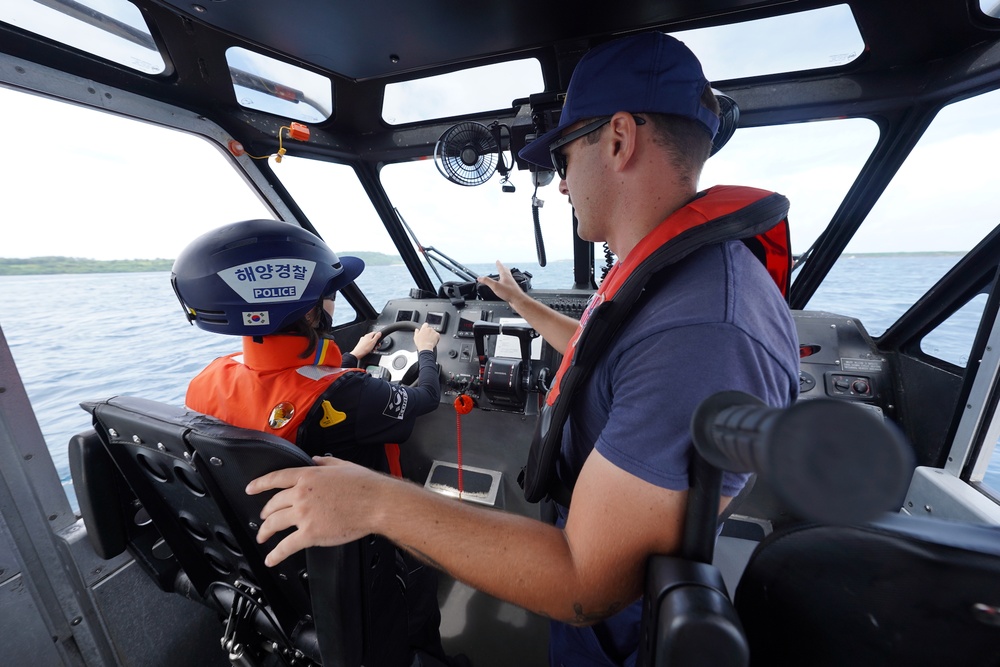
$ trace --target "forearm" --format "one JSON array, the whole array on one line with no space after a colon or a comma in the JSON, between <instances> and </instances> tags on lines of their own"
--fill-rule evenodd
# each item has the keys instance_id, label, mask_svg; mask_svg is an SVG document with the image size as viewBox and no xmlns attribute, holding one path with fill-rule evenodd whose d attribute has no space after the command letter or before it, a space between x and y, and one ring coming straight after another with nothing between
<instances>
[{"instance_id":1,"label":"forearm","mask_svg":"<svg viewBox=\"0 0 1000 667\"><path fill-rule=\"evenodd\" d=\"M331 546L351 542L376 532L468 585L539 614L573 624L588 624L607 618L637 599L641 593L645 564L651 553L675 553L680 537L687 494L652 486L613 466L595 451L586 461L574 493L573 510L563 530L534 519L455 501L411 483L333 458L316 458L317 466L278 470L250 482L246 492L253 494L279 489L263 508L257 539L260 544L289 528L293 528L269 553L265 561L271 567L299 550L313 546ZM621 489L633 489L626 501ZM636 513L636 507L649 508Z\"/></svg>"},{"instance_id":2,"label":"forearm","mask_svg":"<svg viewBox=\"0 0 1000 667\"><path fill-rule=\"evenodd\" d=\"M436 360L436 352L432 350L423 350L418 352L418 378L416 386L408 389L419 398L416 399L421 403L417 413L423 414L436 408L440 400L440 375Z\"/></svg>"},{"instance_id":3,"label":"forearm","mask_svg":"<svg viewBox=\"0 0 1000 667\"><path fill-rule=\"evenodd\" d=\"M531 327L535 329L550 346L561 354L565 354L570 340L579 324L577 320L556 311L522 292L508 302L515 312L526 320Z\"/></svg>"},{"instance_id":4,"label":"forearm","mask_svg":"<svg viewBox=\"0 0 1000 667\"><path fill-rule=\"evenodd\" d=\"M384 509L372 517L374 531L385 536L426 562L474 588L543 616L574 624L586 624L598 621L616 612L639 596L639 581L626 582L626 576L616 581L586 576L587 564L576 561L564 531L537 520L467 504L426 491L410 483L387 478L380 483L379 501L373 505Z\"/></svg>"}]
</instances>

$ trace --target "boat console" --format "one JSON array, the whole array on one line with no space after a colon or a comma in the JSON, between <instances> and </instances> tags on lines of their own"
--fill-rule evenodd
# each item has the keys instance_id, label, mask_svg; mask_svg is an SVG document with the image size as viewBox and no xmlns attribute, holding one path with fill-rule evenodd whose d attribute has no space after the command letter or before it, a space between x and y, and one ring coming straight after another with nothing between
<instances>
[{"instance_id":1,"label":"boat console","mask_svg":"<svg viewBox=\"0 0 1000 667\"><path fill-rule=\"evenodd\" d=\"M800 400L808 400L820 397L826 397L848 401L863 406L889 418L896 414L888 359L878 351L861 322L855 318L819 311L796 311L793 313L800 342Z\"/></svg>"},{"instance_id":2,"label":"boat console","mask_svg":"<svg viewBox=\"0 0 1000 667\"><path fill-rule=\"evenodd\" d=\"M409 382L416 376L416 355L408 329L427 323L441 334L437 357L441 368L442 402L451 405L457 396L463 394L470 396L478 409L529 415L537 414L539 395L543 396L560 363L561 355L554 350L504 301L468 300L458 304L447 298L408 298L389 301L369 330L387 330L374 355L365 360L369 372L393 381ZM583 290L531 290L532 297L562 313L580 319L591 293ZM412 323L412 327L399 327L399 323Z\"/></svg>"},{"instance_id":3,"label":"boat console","mask_svg":"<svg viewBox=\"0 0 1000 667\"><path fill-rule=\"evenodd\" d=\"M470 300L459 306L444 298L408 298L390 300L369 330L381 330L394 326L368 361L368 371L390 380L406 382L415 378L416 353L405 329L397 333L397 324L410 322L416 327L426 322L442 334L437 356L441 368L442 402L451 404L459 393L471 396L479 409L532 415L537 413L537 402L527 400L532 393L544 395L562 357L542 340L505 301ZM896 413L888 358L880 353L860 320L827 311L792 311L800 342L800 401L826 397L848 401L871 410L889 419ZM591 295L585 290L532 290L530 296L562 313L579 319Z\"/></svg>"}]
</instances>

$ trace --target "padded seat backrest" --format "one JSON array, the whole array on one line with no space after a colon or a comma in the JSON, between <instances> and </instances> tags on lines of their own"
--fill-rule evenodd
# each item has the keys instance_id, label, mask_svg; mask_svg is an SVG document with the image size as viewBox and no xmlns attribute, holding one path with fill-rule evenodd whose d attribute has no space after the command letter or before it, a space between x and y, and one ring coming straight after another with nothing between
<instances>
[{"instance_id":1,"label":"padded seat backrest","mask_svg":"<svg viewBox=\"0 0 1000 667\"><path fill-rule=\"evenodd\" d=\"M206 416L151 401L129 397L119 397L83 405L94 416L94 424L119 470L200 595L208 599L214 592L209 588L219 582L234 583L239 578L266 591L279 621L293 626L310 608L305 580L306 564L302 553L272 570L264 565L263 557L277 542L277 536L264 545L257 545L254 535L257 522L244 517L258 516L270 494L252 497L240 491L239 497L223 490L215 479L244 475L248 482L257 473L293 466L314 465L309 457L285 441L264 434L228 426ZM209 454L200 453L188 440L200 433L203 441L219 443ZM281 581L280 594L275 591Z\"/></svg>"},{"instance_id":2,"label":"padded seat backrest","mask_svg":"<svg viewBox=\"0 0 1000 667\"><path fill-rule=\"evenodd\" d=\"M234 599L236 583L249 584L261 592L283 638L320 635L305 653L318 662L320 652L332 665L393 664L393 642L384 642L384 632L406 632L402 595L395 577L395 550L385 539L372 537L335 548L314 548L294 554L273 568L264 565L264 557L288 532L278 533L262 545L255 542L261 509L275 492L249 496L244 492L248 481L277 469L315 465L309 456L285 440L260 432L231 426L206 415L135 397L117 397L81 404L93 417L94 429L127 485L162 537L196 592L205 600ZM315 627L314 617L327 627ZM321 607L314 616L314 603Z\"/></svg>"},{"instance_id":3,"label":"padded seat backrest","mask_svg":"<svg viewBox=\"0 0 1000 667\"><path fill-rule=\"evenodd\" d=\"M773 533L757 547L736 590L735 603L749 641L752 665L831 667L847 665L963 666L999 665L1000 657L1000 527L963 524L936 519L892 514L870 523L844 526L807 524Z\"/></svg>"}]
</instances>

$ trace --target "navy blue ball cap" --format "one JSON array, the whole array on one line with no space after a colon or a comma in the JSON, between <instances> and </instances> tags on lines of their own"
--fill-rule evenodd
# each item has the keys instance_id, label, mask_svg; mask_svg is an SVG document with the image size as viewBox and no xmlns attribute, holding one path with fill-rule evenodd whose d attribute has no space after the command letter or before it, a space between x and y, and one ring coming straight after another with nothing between
<instances>
[{"instance_id":1,"label":"navy blue ball cap","mask_svg":"<svg viewBox=\"0 0 1000 667\"><path fill-rule=\"evenodd\" d=\"M697 57L680 41L662 32L652 31L625 37L602 44L588 51L577 65L571 77L558 126L526 145L518 154L522 159L547 169L553 169L548 149L549 145L563 134L566 128L583 119L610 116L618 112L671 114L697 120L714 138L719 126L719 118L700 101L708 83Z\"/></svg>"}]
</instances>

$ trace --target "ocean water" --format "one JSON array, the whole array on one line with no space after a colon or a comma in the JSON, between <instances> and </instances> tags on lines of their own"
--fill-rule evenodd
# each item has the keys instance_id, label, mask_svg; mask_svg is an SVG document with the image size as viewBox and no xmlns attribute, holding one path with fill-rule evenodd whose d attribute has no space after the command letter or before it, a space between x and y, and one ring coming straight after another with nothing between
<instances>
[{"instance_id":1,"label":"ocean water","mask_svg":"<svg viewBox=\"0 0 1000 667\"><path fill-rule=\"evenodd\" d=\"M181 406L188 380L213 358L238 350L238 339L207 333L187 323L170 286L168 272L147 273L20 276L0 276L0 328L9 343L55 465L75 510L77 506L70 479L66 449L71 436L90 427L89 416L79 406L80 402L118 394L140 396ZM809 308L849 314L861 320L873 335L878 335L957 260L957 256L861 257L844 259L833 271L828 284L815 297ZM358 282L377 309L390 299L405 295L413 284L404 266L368 267ZM935 355L965 364L979 314L973 311L958 313L932 345ZM571 284L571 263L551 262L545 270L526 262L516 266L533 274L533 287L558 288ZM1000 455L995 455L987 477L994 489L1000 489ZM349 321L354 316L340 299L334 321ZM468 265L475 273L488 274L495 270L492 265ZM454 279L442 271L444 280Z\"/></svg>"}]
</instances>

